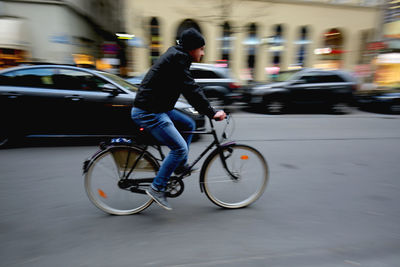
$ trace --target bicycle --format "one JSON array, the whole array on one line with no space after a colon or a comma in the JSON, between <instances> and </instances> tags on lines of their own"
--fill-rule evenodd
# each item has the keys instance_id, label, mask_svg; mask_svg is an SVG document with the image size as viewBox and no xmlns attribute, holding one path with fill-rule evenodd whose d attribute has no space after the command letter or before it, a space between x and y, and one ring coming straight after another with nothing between
<instances>
[{"instance_id":1,"label":"bicycle","mask_svg":"<svg viewBox=\"0 0 400 267\"><path fill-rule=\"evenodd\" d=\"M153 201L145 192L155 176L165 156L160 145L147 139L148 135L142 130L140 135L133 136L133 140L139 140L139 142L128 142L132 139L126 139L127 142L119 143L100 143L100 150L83 162L83 169L85 190L91 202L98 208L106 213L114 215L129 215L141 212L150 206ZM199 184L201 192L204 192L210 201L220 207L230 209L243 208L255 202L265 191L269 178L269 172L268 165L262 154L252 147L244 144L237 144L233 141L222 143L227 138L226 131L231 116L227 116L226 123L219 140L213 123L210 118L210 130L202 131L182 132L203 135L212 135L214 139L193 162L190 166L190 170L213 148L203 163L200 172ZM190 172L175 176L171 176L166 189L167 197L174 198L182 194L184 187L183 179L190 176ZM154 156L150 151L151 147L158 151L159 157Z\"/></svg>"}]
</instances>

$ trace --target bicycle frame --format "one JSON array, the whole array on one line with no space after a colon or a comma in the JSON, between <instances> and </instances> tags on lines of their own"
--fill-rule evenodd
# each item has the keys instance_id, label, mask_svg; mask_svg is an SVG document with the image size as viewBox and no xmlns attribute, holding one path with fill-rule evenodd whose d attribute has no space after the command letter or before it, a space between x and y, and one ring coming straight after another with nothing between
<instances>
[{"instance_id":1,"label":"bicycle frame","mask_svg":"<svg viewBox=\"0 0 400 267\"><path fill-rule=\"evenodd\" d=\"M213 123L211 119L209 119L210 125L211 130L199 131L182 131L183 134L192 134L209 135L213 135L214 141L206 147L198 157L194 160L190 166L190 170L215 146L220 156L220 158L224 168L231 177L231 178L235 180L239 178L230 171L226 163L226 159L223 154L223 148L233 145L236 142L232 141L221 144L220 140L219 140ZM128 186L137 186L143 183L151 183L154 178L149 178L137 179L130 181L129 176L133 172L139 161L143 158L146 153L151 157L158 161L162 161L165 157L163 153L160 145L154 145L144 144L144 146L140 147L136 145L132 145L140 149L141 153L134 163L130 168L126 175L120 180L121 186L124 182ZM160 159L156 158L147 150L149 146L153 147L160 153ZM181 174L181 175L173 177L177 180L181 180L189 175L186 174ZM142 190L137 188L131 190L138 193L146 193ZM221 136L224 138L226 137L224 130ZM129 162L129 153L126 162ZM203 191L202 186L200 191ZM226 119L229 120L229 118Z\"/></svg>"}]
</instances>

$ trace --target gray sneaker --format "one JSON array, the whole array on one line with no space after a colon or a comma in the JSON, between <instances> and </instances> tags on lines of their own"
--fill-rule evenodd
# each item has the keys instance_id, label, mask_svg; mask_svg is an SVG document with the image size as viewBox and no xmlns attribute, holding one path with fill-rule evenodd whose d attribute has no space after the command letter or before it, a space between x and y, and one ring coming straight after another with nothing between
<instances>
[{"instance_id":1,"label":"gray sneaker","mask_svg":"<svg viewBox=\"0 0 400 267\"><path fill-rule=\"evenodd\" d=\"M150 186L146 191L147 195L148 195L162 207L167 210L172 210L172 208L168 202L165 195L165 192L155 190Z\"/></svg>"}]
</instances>

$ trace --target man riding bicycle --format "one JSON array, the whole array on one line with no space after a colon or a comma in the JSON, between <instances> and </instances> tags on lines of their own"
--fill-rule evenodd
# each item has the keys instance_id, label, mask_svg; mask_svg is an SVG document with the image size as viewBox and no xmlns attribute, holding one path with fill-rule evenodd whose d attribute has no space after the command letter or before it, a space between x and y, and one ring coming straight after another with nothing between
<instances>
[{"instance_id":1,"label":"man riding bicycle","mask_svg":"<svg viewBox=\"0 0 400 267\"><path fill-rule=\"evenodd\" d=\"M200 62L204 54L204 49L205 41L202 35L195 29L191 28L182 32L180 39L179 45L170 47L157 61L148 71L141 84L137 95L135 99L131 114L134 122L147 131L156 139L161 143L169 147L171 151L165 159L151 185L145 192L159 204L159 205L168 210L172 209L166 198L165 191L168 181L172 173L183 174L189 172L189 168L186 163L188 155L188 149L192 139L192 134L188 134L184 137L178 132L177 128L184 131L191 131L195 130L195 123L191 118L180 112L173 109L181 93L195 109L211 118L218 120L223 120L226 116L225 112L221 110L216 112L212 107L198 84L196 84L190 73L189 69L192 62Z\"/></svg>"}]
</instances>

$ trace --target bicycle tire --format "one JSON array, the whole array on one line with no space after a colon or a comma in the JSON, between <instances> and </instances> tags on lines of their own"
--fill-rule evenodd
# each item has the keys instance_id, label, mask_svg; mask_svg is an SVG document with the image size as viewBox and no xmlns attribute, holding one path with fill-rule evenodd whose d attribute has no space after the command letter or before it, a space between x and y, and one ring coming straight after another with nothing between
<instances>
[{"instance_id":1,"label":"bicycle tire","mask_svg":"<svg viewBox=\"0 0 400 267\"><path fill-rule=\"evenodd\" d=\"M118 184L121 177L129 172L130 168L143 150L140 147L120 145L121 146L110 146L94 156L91 160L87 168L85 175L85 181L84 183L86 192L91 202L98 208L106 213L114 215L129 215L141 212L152 204L153 200L145 194L132 192L128 189L121 189ZM159 163L150 153L146 152L145 153L129 176L129 179L142 178L151 178L155 176L159 168Z\"/></svg>"},{"instance_id":2,"label":"bicycle tire","mask_svg":"<svg viewBox=\"0 0 400 267\"><path fill-rule=\"evenodd\" d=\"M222 148L228 170L235 175L237 179L233 178L224 167L218 149L214 150L208 157L204 163L200 176L201 185L209 200L218 206L229 209L243 208L251 204L261 197L265 190L269 179L269 170L268 165L261 153L254 148L246 145L236 144L232 144Z\"/></svg>"}]
</instances>

